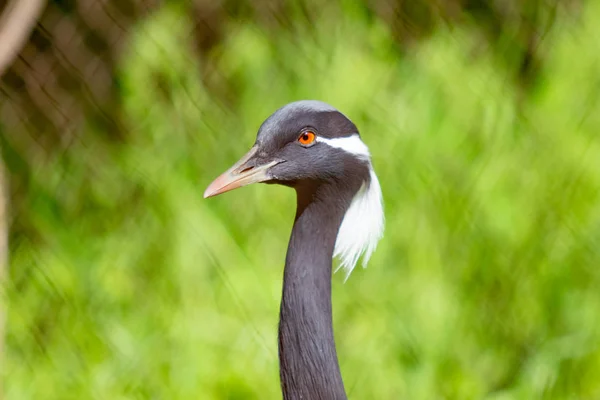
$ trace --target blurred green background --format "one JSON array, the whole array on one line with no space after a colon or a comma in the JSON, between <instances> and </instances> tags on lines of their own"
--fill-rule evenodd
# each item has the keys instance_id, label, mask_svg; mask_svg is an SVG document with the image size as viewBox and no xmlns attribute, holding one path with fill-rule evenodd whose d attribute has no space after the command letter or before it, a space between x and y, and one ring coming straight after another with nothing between
<instances>
[{"instance_id":1,"label":"blurred green background","mask_svg":"<svg viewBox=\"0 0 600 400\"><path fill-rule=\"evenodd\" d=\"M10 193L10 262L2 297L8 310L2 368L5 399L280 399L276 338L283 265L295 207L292 189L257 184L207 201L201 198L206 185L251 147L260 123L278 107L298 99L321 99L340 109L357 124L372 153L385 198L386 232L367 269L357 268L345 284L343 273L333 275L334 326L341 369L351 399L600 399L600 4L596 3L511 2L504 21L490 8L462 5L440 11L434 2L416 2L404 20L391 1L376 1L378 13L359 1L323 4L310 0L286 6L285 14L265 6L262 14L243 2L202 3L220 9L218 37L206 46L198 45L194 12L199 2L170 2L156 6L131 22L108 74L112 93L103 104L111 118L99 118L80 86L63 85L63 93L82 92L81 100L58 104L57 109L82 108L77 127L41 122L16 97L30 88L27 78L18 87L18 63L3 83L0 133ZM62 2L53 2L58 16L75 19Z\"/></svg>"}]
</instances>

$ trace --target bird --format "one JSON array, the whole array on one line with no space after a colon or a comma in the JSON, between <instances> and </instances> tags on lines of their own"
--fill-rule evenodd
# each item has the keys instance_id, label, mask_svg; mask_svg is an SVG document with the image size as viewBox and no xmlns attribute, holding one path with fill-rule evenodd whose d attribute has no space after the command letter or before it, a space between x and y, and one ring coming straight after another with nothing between
<instances>
[{"instance_id":1,"label":"bird","mask_svg":"<svg viewBox=\"0 0 600 400\"><path fill-rule=\"evenodd\" d=\"M284 105L271 114L259 127L255 142L248 152L232 166L214 180L205 190L204 198L215 196L253 183L278 184L293 188L296 193L296 212L285 259L278 331L278 351L281 392L284 400L309 399L347 399L335 345L332 315L332 275L341 268L345 271L347 280L360 258L364 268L383 235L385 222L382 190L377 176L374 171L368 146L363 142L356 126L345 114L329 104L318 100L299 100ZM333 270L334 258L338 264Z\"/></svg>"}]
</instances>

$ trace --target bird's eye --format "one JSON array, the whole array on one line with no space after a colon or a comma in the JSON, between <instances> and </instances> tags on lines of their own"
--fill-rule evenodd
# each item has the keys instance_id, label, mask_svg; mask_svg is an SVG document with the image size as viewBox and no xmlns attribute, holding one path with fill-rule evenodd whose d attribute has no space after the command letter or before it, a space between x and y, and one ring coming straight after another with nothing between
<instances>
[{"instance_id":1,"label":"bird's eye","mask_svg":"<svg viewBox=\"0 0 600 400\"><path fill-rule=\"evenodd\" d=\"M315 141L316 137L315 133L311 131L306 131L302 133L298 139L298 142L303 145L306 146L311 144Z\"/></svg>"}]
</instances>

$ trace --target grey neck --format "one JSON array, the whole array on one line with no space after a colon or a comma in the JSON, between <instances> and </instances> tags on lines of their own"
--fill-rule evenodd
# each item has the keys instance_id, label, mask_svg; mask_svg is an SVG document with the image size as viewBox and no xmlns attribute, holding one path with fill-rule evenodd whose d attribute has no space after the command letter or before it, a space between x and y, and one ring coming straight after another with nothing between
<instances>
[{"instance_id":1,"label":"grey neck","mask_svg":"<svg viewBox=\"0 0 600 400\"><path fill-rule=\"evenodd\" d=\"M332 322L331 281L333 253L338 230L355 192L352 188L319 187L311 189L305 188L297 188L298 206L296 217L288 249L284 273L283 292L280 313L279 342L280 373L283 396L284 400L307 399L346 399L345 392L337 357Z\"/></svg>"}]
</instances>

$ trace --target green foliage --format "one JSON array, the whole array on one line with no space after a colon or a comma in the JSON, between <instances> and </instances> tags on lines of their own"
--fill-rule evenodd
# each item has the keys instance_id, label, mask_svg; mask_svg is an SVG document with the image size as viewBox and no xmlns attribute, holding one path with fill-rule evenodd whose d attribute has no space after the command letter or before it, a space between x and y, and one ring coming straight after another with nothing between
<instances>
[{"instance_id":1,"label":"green foliage","mask_svg":"<svg viewBox=\"0 0 600 400\"><path fill-rule=\"evenodd\" d=\"M130 131L126 144L104 144L91 123L79 142L34 178L27 198L40 238L19 237L12 243L5 380L8 399L267 399L279 397L276 334L283 262L295 205L292 191L282 187L256 185L210 200L201 199L205 186L249 148L261 121L282 104L301 98L318 98L337 106L357 123L372 153L385 197L386 233L367 269L357 269L344 285L342 274L334 275L334 320L341 370L352 399L590 399L600 397L600 191L600 99L598 6L590 6L577 25L558 12L559 23L541 45L548 57L536 92L523 98L492 50L478 46L477 34L467 27L442 30L406 54L397 54L387 28L348 4L344 20L332 21L326 12L310 25L299 20L288 32L266 32L245 21L230 21L227 39L207 60L196 60L191 49L185 8L166 7L137 26L119 72L123 112Z\"/></svg>"}]
</instances>

